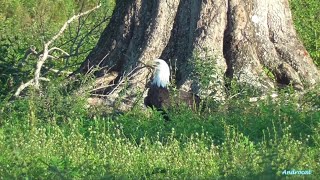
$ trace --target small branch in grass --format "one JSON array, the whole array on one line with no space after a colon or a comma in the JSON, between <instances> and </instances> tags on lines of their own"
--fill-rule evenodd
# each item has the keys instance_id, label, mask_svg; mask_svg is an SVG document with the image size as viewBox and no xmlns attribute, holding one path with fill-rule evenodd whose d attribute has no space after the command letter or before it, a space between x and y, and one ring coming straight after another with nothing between
<instances>
[{"instance_id":1,"label":"small branch in grass","mask_svg":"<svg viewBox=\"0 0 320 180\"><path fill-rule=\"evenodd\" d=\"M49 71L56 73L61 73L69 75L73 73L72 72L60 70L55 69L45 66L43 67L45 68Z\"/></svg>"},{"instance_id":2,"label":"small branch in grass","mask_svg":"<svg viewBox=\"0 0 320 180\"><path fill-rule=\"evenodd\" d=\"M27 87L31 85L34 85L34 79L29 80L27 83L22 83L19 87L14 95L16 97L18 97L23 90ZM39 80L46 81L50 81L49 79L42 77L40 77Z\"/></svg>"},{"instance_id":3,"label":"small branch in grass","mask_svg":"<svg viewBox=\"0 0 320 180\"><path fill-rule=\"evenodd\" d=\"M125 83L125 81L130 81L131 78L137 74L134 73L142 69L143 68L147 67L145 66L141 66L143 67L138 66L133 69L127 74L126 75L124 71L124 75L121 77L120 78L119 82L117 82L117 84L107 96L110 95L112 95L119 87L121 85Z\"/></svg>"},{"instance_id":4,"label":"small branch in grass","mask_svg":"<svg viewBox=\"0 0 320 180\"><path fill-rule=\"evenodd\" d=\"M134 73L134 71L137 67L130 72L128 74L121 77L120 78L119 82L117 84L112 90L110 93L107 94L110 95L115 91L117 90L119 86L123 84L125 81L126 80L130 79L132 77L130 76L133 71ZM125 74L125 72L123 73Z\"/></svg>"}]
</instances>

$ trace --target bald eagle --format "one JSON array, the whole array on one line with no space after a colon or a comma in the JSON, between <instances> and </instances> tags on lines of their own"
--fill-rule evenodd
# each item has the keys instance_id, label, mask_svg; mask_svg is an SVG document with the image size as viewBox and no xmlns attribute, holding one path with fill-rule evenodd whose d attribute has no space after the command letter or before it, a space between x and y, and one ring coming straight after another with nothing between
<instances>
[{"instance_id":1,"label":"bald eagle","mask_svg":"<svg viewBox=\"0 0 320 180\"><path fill-rule=\"evenodd\" d=\"M199 96L196 95L192 93L180 90L177 94L173 95L172 96L168 89L170 74L170 69L168 65L164 60L160 59L155 59L153 62L154 71L153 78L147 96L144 101L146 106L154 108L163 112L163 111L171 106L175 106L181 104L179 103L184 103L193 109L199 107L200 100ZM165 116L165 119L169 118Z\"/></svg>"}]
</instances>

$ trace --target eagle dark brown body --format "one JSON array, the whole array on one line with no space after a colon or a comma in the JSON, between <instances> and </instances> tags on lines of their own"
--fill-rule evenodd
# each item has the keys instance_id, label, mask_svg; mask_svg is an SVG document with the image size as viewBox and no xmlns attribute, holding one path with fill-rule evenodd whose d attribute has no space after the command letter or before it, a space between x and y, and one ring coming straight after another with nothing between
<instances>
[{"instance_id":1,"label":"eagle dark brown body","mask_svg":"<svg viewBox=\"0 0 320 180\"><path fill-rule=\"evenodd\" d=\"M168 107L170 103L170 96L169 92L167 88L159 87L158 87L155 85L151 85L150 89L149 89L147 97L145 99L145 105L149 107L154 107L158 109L159 110L163 108L164 107Z\"/></svg>"},{"instance_id":2,"label":"eagle dark brown body","mask_svg":"<svg viewBox=\"0 0 320 180\"><path fill-rule=\"evenodd\" d=\"M171 106L178 106L183 103L194 110L198 108L199 108L200 100L201 102L200 97L192 93L184 91L180 91L176 94L170 95L168 88L158 87L155 85L151 85L150 90L149 88L148 94L144 101L146 106L150 107L154 107L158 110L162 110L170 107Z\"/></svg>"},{"instance_id":3,"label":"eagle dark brown body","mask_svg":"<svg viewBox=\"0 0 320 180\"><path fill-rule=\"evenodd\" d=\"M169 108L170 108L178 106L183 103L194 110L198 108L200 103L200 97L192 93L184 91L181 91L181 90L176 93L170 93L167 87L169 83L170 71L169 67L165 61L160 59L156 59L155 61L154 59L155 70L153 80L151 83L147 96L144 100L145 105L149 107L155 108L158 110L163 112L165 119L169 119L166 113L164 112Z\"/></svg>"}]
</instances>

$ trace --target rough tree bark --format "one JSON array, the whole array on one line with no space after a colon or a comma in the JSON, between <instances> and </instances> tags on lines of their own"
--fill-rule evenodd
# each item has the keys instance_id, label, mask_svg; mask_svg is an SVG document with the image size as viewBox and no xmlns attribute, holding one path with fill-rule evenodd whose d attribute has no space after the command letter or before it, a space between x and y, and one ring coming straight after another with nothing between
<instances>
[{"instance_id":1,"label":"rough tree bark","mask_svg":"<svg viewBox=\"0 0 320 180\"><path fill-rule=\"evenodd\" d=\"M118 76L115 81L119 80L129 72L135 73L130 79L126 98L131 99L136 96L138 91L144 89L149 77L148 68L134 69L156 58L160 58L174 62L177 70L175 80L177 86L186 90L199 91L206 95L213 92L213 96L223 99L225 88L224 76L236 79L239 83L244 83L265 91L276 87L290 84L297 89L303 89L314 85L320 81L319 72L297 35L293 25L288 0L149 0L118 0L110 23L102 34L100 39L96 46L78 70L83 73L88 73L95 67L102 68L95 72L95 76L104 76L109 72L117 72ZM209 91L203 91L195 77L191 75L194 66L190 62L193 56L194 52L198 52L199 58L205 61L208 56L215 58L215 76L214 81L219 82ZM272 73L271 77L268 73Z\"/></svg>"}]
</instances>

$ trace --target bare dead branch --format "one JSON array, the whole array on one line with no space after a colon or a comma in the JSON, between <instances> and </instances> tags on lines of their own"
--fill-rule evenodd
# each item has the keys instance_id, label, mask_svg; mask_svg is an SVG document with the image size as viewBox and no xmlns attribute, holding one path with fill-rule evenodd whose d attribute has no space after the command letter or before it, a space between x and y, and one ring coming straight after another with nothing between
<instances>
[{"instance_id":1,"label":"bare dead branch","mask_svg":"<svg viewBox=\"0 0 320 180\"><path fill-rule=\"evenodd\" d=\"M92 70L96 67L99 67L100 65L109 54L108 52L100 61L97 65L98 66L93 66L89 67L87 72L85 73L88 74L89 74L93 72Z\"/></svg>"},{"instance_id":2,"label":"bare dead branch","mask_svg":"<svg viewBox=\"0 0 320 180\"><path fill-rule=\"evenodd\" d=\"M92 96L103 97L107 97L111 95L99 94L91 94Z\"/></svg>"},{"instance_id":3,"label":"bare dead branch","mask_svg":"<svg viewBox=\"0 0 320 180\"><path fill-rule=\"evenodd\" d=\"M89 90L89 92L93 92L103 89L110 87L111 87L115 84L109 84L111 85L107 84L109 85L100 86L96 88Z\"/></svg>"},{"instance_id":4,"label":"bare dead branch","mask_svg":"<svg viewBox=\"0 0 320 180\"><path fill-rule=\"evenodd\" d=\"M45 81L49 82L50 80L50 79L42 77L40 77L39 80Z\"/></svg>"},{"instance_id":5,"label":"bare dead branch","mask_svg":"<svg viewBox=\"0 0 320 180\"><path fill-rule=\"evenodd\" d=\"M58 57L51 55L46 56L51 59L58 59Z\"/></svg>"},{"instance_id":6,"label":"bare dead branch","mask_svg":"<svg viewBox=\"0 0 320 180\"><path fill-rule=\"evenodd\" d=\"M60 70L55 69L45 66L43 67L45 68L49 71L56 73L61 73L69 75L73 73L72 72Z\"/></svg>"},{"instance_id":7,"label":"bare dead branch","mask_svg":"<svg viewBox=\"0 0 320 180\"><path fill-rule=\"evenodd\" d=\"M14 95L16 97L18 97L20 95L21 91L22 91L27 87L34 84L34 79L29 80L27 83L22 83L19 87Z\"/></svg>"},{"instance_id":8,"label":"bare dead branch","mask_svg":"<svg viewBox=\"0 0 320 180\"><path fill-rule=\"evenodd\" d=\"M142 69L140 68L144 68L142 67L136 66L135 68L131 70L128 74L125 74L125 71L123 76L122 76L117 84L113 89L108 95L112 95L112 93L116 91L119 87L121 85L127 80L128 80L135 75L134 72L137 72L135 71Z\"/></svg>"},{"instance_id":9,"label":"bare dead branch","mask_svg":"<svg viewBox=\"0 0 320 180\"><path fill-rule=\"evenodd\" d=\"M33 85L34 85L34 79L29 80L27 83L22 83L19 87L14 95L16 97L18 97L23 90L27 87ZM51 81L49 79L42 77L40 77L39 80L47 81Z\"/></svg>"},{"instance_id":10,"label":"bare dead branch","mask_svg":"<svg viewBox=\"0 0 320 180\"><path fill-rule=\"evenodd\" d=\"M57 47L54 47L50 49L49 52L50 53L52 51L56 50L61 52L67 56L70 56L67 52Z\"/></svg>"},{"instance_id":11,"label":"bare dead branch","mask_svg":"<svg viewBox=\"0 0 320 180\"><path fill-rule=\"evenodd\" d=\"M21 91L25 89L27 87L33 85L36 89L40 89L40 85L39 80L48 81L48 79L41 77L40 78L41 70L45 62L48 58L55 59L57 58L51 54L50 56L50 52L57 50L63 53L63 54L70 55L61 49L56 47L49 49L49 46L58 38L59 38L71 22L79 18L80 17L85 15L101 7L101 3L95 7L89 10L79 14L72 17L66 22L64 24L60 30L56 35L52 37L52 39L45 43L44 44L43 49L43 53L38 56L38 61L36 65L36 71L35 69L34 79L30 80L26 83L22 83L14 95L16 97L20 95ZM27 58L29 54L35 52L35 47L34 49L30 48L30 53L25 57Z\"/></svg>"}]
</instances>

